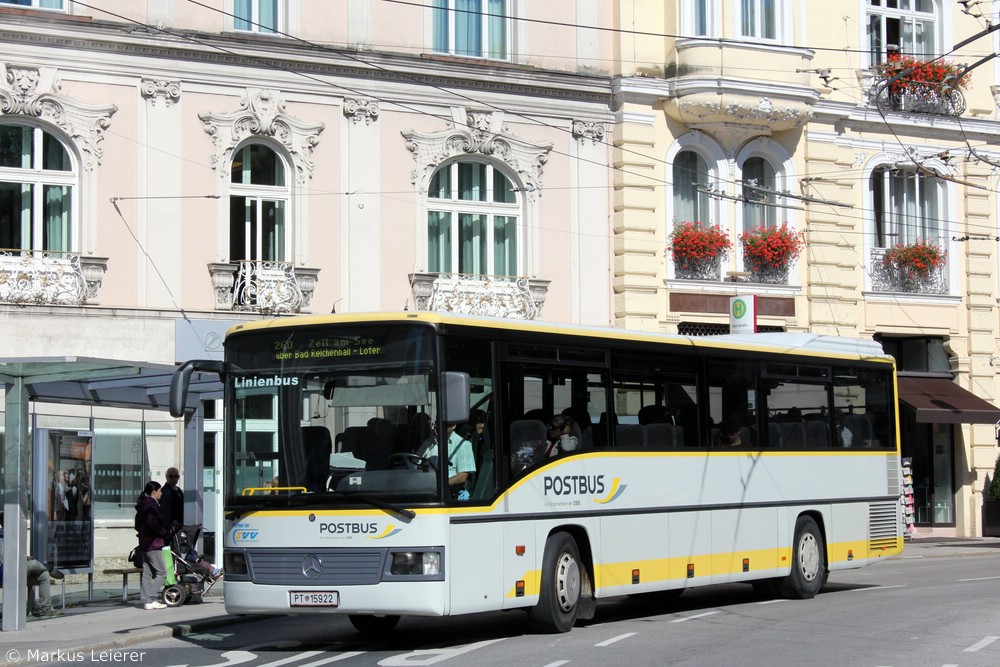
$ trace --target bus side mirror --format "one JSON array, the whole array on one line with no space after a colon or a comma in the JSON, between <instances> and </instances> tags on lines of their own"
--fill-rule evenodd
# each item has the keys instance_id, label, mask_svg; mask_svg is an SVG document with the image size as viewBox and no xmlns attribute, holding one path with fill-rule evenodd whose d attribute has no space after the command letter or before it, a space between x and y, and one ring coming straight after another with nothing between
<instances>
[{"instance_id":1,"label":"bus side mirror","mask_svg":"<svg viewBox=\"0 0 1000 667\"><path fill-rule=\"evenodd\" d=\"M448 371L444 373L443 381L444 397L444 423L462 423L468 420L470 412L470 393L471 385L469 373Z\"/></svg>"},{"instance_id":2,"label":"bus side mirror","mask_svg":"<svg viewBox=\"0 0 1000 667\"><path fill-rule=\"evenodd\" d=\"M169 412L172 417L180 417L184 415L191 375L195 370L213 372L223 375L225 362L209 360L190 360L180 365L175 371L171 379L169 398Z\"/></svg>"}]
</instances>

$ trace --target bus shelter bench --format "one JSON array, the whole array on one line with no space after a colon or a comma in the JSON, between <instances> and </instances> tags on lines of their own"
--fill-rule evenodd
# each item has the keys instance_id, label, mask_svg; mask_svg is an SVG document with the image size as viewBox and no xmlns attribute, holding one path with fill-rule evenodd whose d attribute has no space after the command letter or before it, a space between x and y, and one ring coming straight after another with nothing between
<instances>
[{"instance_id":1,"label":"bus shelter bench","mask_svg":"<svg viewBox=\"0 0 1000 667\"><path fill-rule=\"evenodd\" d=\"M139 575L143 572L142 568L129 567L127 568L114 568L104 569L103 572L106 575L122 575L122 602L127 604L128 596L128 579L129 575Z\"/></svg>"}]
</instances>

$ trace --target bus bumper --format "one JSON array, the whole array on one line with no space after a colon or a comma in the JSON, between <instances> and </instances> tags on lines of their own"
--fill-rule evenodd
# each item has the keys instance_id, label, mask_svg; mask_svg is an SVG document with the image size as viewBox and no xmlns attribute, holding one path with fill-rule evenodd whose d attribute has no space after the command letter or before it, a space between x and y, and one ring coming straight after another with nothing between
<instances>
[{"instance_id":1,"label":"bus bumper","mask_svg":"<svg viewBox=\"0 0 1000 667\"><path fill-rule=\"evenodd\" d=\"M419 582L385 582L374 585L312 588L307 589L226 581L224 590L226 610L231 614L311 614L334 613L439 616L446 615L446 583L441 581ZM337 606L291 606L292 590L307 590L311 592L336 592L339 599Z\"/></svg>"}]
</instances>

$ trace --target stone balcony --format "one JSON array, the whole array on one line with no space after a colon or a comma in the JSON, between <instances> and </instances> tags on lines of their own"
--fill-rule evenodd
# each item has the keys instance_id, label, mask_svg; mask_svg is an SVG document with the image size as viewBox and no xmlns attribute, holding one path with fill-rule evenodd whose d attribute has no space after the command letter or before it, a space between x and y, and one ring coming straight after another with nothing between
<instances>
[{"instance_id":1,"label":"stone balcony","mask_svg":"<svg viewBox=\"0 0 1000 667\"><path fill-rule=\"evenodd\" d=\"M549 281L516 277L430 273L410 273L410 281L413 299L417 310L445 312L529 320L539 317L546 298Z\"/></svg>"},{"instance_id":2,"label":"stone balcony","mask_svg":"<svg viewBox=\"0 0 1000 667\"><path fill-rule=\"evenodd\" d=\"M266 315L308 313L319 270L301 267L297 269L289 262L243 260L231 263L213 263L208 266L216 297L215 309L242 312L254 312Z\"/></svg>"},{"instance_id":3,"label":"stone balcony","mask_svg":"<svg viewBox=\"0 0 1000 667\"><path fill-rule=\"evenodd\" d=\"M98 305L100 290L107 267L107 258L85 257L75 253L0 249L0 303L20 305Z\"/></svg>"},{"instance_id":4,"label":"stone balcony","mask_svg":"<svg viewBox=\"0 0 1000 667\"><path fill-rule=\"evenodd\" d=\"M673 96L663 105L669 116L693 129L699 129L714 137L730 155L751 139L805 126L812 116L812 109L820 97L810 83L809 69L814 54L810 49L777 48L769 44L724 42L718 40L684 39L676 43L676 62L666 65L665 77L673 80Z\"/></svg>"}]
</instances>

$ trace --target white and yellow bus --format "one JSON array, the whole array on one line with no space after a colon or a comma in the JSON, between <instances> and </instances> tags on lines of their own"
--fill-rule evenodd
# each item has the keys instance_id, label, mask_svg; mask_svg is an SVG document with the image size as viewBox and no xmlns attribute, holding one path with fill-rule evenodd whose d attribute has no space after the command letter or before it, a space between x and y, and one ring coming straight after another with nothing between
<instances>
[{"instance_id":1,"label":"white and yellow bus","mask_svg":"<svg viewBox=\"0 0 1000 667\"><path fill-rule=\"evenodd\" d=\"M229 612L238 614L345 613L361 631L387 631L404 615L441 616L523 608L541 631L564 632L593 615L598 598L746 581L767 594L809 599L822 588L831 570L858 568L903 551L895 366L875 342L801 334L765 334L700 338L421 312L297 317L239 325L228 332L223 363L188 362L177 371L171 409L178 415L186 400L185 382L195 368L220 370L224 381L225 602ZM562 447L550 449L550 420L566 414Z\"/></svg>"}]
</instances>

